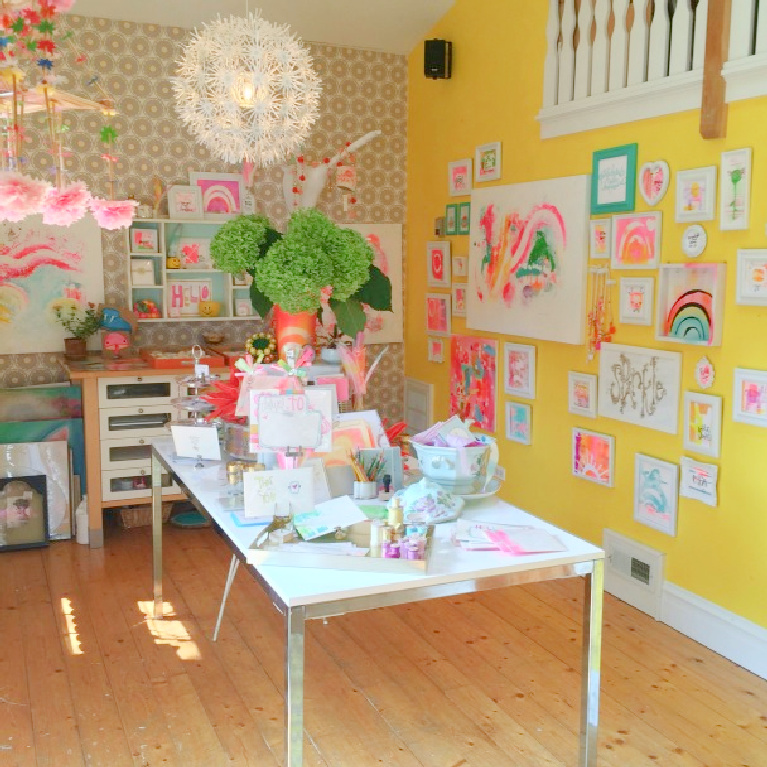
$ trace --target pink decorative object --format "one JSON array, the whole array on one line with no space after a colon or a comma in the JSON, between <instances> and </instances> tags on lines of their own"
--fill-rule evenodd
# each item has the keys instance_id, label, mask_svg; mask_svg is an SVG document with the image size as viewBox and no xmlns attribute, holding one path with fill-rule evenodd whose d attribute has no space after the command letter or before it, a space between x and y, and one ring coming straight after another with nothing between
<instances>
[{"instance_id":1,"label":"pink decorative object","mask_svg":"<svg viewBox=\"0 0 767 767\"><path fill-rule=\"evenodd\" d=\"M82 182L77 182L61 189L54 188L48 189L42 204L43 223L48 225L69 226L83 217L86 213L91 196Z\"/></svg>"},{"instance_id":2,"label":"pink decorative object","mask_svg":"<svg viewBox=\"0 0 767 767\"><path fill-rule=\"evenodd\" d=\"M101 228L111 230L126 228L132 223L135 214L135 210L139 203L135 200L125 200L121 201L105 200L98 198L92 197L89 203L90 209L94 217Z\"/></svg>"},{"instance_id":3,"label":"pink decorative object","mask_svg":"<svg viewBox=\"0 0 767 767\"><path fill-rule=\"evenodd\" d=\"M48 5L58 13L65 13L69 12L74 5L76 0L48 0Z\"/></svg>"},{"instance_id":4,"label":"pink decorative object","mask_svg":"<svg viewBox=\"0 0 767 767\"><path fill-rule=\"evenodd\" d=\"M39 181L15 172L0 172L0 220L19 222L27 216L40 212L41 207L48 185L44 182Z\"/></svg>"}]
</instances>

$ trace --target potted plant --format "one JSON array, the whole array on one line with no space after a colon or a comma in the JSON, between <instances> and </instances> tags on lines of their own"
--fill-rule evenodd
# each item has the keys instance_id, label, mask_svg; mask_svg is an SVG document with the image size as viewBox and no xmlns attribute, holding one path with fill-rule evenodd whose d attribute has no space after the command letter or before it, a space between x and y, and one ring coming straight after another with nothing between
<instances>
[{"instance_id":1,"label":"potted plant","mask_svg":"<svg viewBox=\"0 0 767 767\"><path fill-rule=\"evenodd\" d=\"M65 351L65 358L71 360L84 360L87 356L87 339L98 331L101 325L102 311L90 302L87 307L82 307L74 303L69 303L62 306L55 306L54 311L57 320L71 336L64 339Z\"/></svg>"}]
</instances>

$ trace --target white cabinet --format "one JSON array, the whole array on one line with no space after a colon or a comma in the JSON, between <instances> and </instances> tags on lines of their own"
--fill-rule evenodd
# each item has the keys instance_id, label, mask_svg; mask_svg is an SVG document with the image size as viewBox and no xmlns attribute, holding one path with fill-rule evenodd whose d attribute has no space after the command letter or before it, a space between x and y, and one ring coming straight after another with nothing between
<instances>
[{"instance_id":1,"label":"white cabinet","mask_svg":"<svg viewBox=\"0 0 767 767\"><path fill-rule=\"evenodd\" d=\"M251 320L256 317L249 298L249 275L239 278L213 268L210 255L210 243L223 221L180 219L136 219L126 232L129 258L128 281L132 307L142 322L231 320L236 319Z\"/></svg>"}]
</instances>

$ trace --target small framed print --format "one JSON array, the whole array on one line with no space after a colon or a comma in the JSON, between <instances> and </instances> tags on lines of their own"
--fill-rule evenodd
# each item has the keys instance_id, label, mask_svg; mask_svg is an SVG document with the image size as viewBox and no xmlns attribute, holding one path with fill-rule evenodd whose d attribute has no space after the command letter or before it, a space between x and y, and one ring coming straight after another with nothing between
<instances>
[{"instance_id":1,"label":"small framed print","mask_svg":"<svg viewBox=\"0 0 767 767\"><path fill-rule=\"evenodd\" d=\"M611 268L616 269L654 269L658 267L660 259L662 224L662 212L656 211L612 216L612 229Z\"/></svg>"},{"instance_id":2,"label":"small framed print","mask_svg":"<svg viewBox=\"0 0 767 767\"><path fill-rule=\"evenodd\" d=\"M700 501L715 508L718 504L717 491L718 465L696 461L688 457L682 457L680 463L680 496Z\"/></svg>"},{"instance_id":3,"label":"small framed print","mask_svg":"<svg viewBox=\"0 0 767 767\"><path fill-rule=\"evenodd\" d=\"M682 237L682 250L685 255L690 258L698 258L704 251L707 244L707 234L704 228L699 224L691 224L685 228Z\"/></svg>"},{"instance_id":4,"label":"small framed print","mask_svg":"<svg viewBox=\"0 0 767 767\"><path fill-rule=\"evenodd\" d=\"M475 147L475 183L497 180L501 178L501 142L492 142Z\"/></svg>"},{"instance_id":5,"label":"small framed print","mask_svg":"<svg viewBox=\"0 0 767 767\"><path fill-rule=\"evenodd\" d=\"M168 191L168 203L169 217L179 219L202 219L204 216L202 204L202 194L200 188L196 186L173 185Z\"/></svg>"},{"instance_id":6,"label":"small framed print","mask_svg":"<svg viewBox=\"0 0 767 767\"><path fill-rule=\"evenodd\" d=\"M535 347L528 345L504 343L504 391L508 394L531 399L535 399Z\"/></svg>"},{"instance_id":7,"label":"small framed print","mask_svg":"<svg viewBox=\"0 0 767 767\"><path fill-rule=\"evenodd\" d=\"M597 375L569 371L568 376L568 412L592 418L597 418Z\"/></svg>"},{"instance_id":8,"label":"small framed print","mask_svg":"<svg viewBox=\"0 0 767 767\"><path fill-rule=\"evenodd\" d=\"M635 456L634 515L636 521L670 536L676 536L679 477L679 466L672 463L638 453Z\"/></svg>"},{"instance_id":9,"label":"small framed print","mask_svg":"<svg viewBox=\"0 0 767 767\"><path fill-rule=\"evenodd\" d=\"M450 294L443 294L431 293L426 295L426 311L427 317L426 328L427 332L434 335L451 336L451 307L450 309L451 298Z\"/></svg>"},{"instance_id":10,"label":"small framed print","mask_svg":"<svg viewBox=\"0 0 767 767\"><path fill-rule=\"evenodd\" d=\"M572 455L571 468L574 476L594 482L607 487L612 487L614 483L614 473L615 441L613 436L593 432L576 427L572 430Z\"/></svg>"},{"instance_id":11,"label":"small framed print","mask_svg":"<svg viewBox=\"0 0 767 767\"><path fill-rule=\"evenodd\" d=\"M757 249L738 249L737 257L736 303L743 305L767 305L767 250Z\"/></svg>"},{"instance_id":12,"label":"small framed print","mask_svg":"<svg viewBox=\"0 0 767 767\"><path fill-rule=\"evenodd\" d=\"M208 173L190 172L190 183L200 189L202 200L202 209L204 218L214 218L231 217L241 213L244 196L244 183L242 175L237 173Z\"/></svg>"},{"instance_id":13,"label":"small framed print","mask_svg":"<svg viewBox=\"0 0 767 767\"><path fill-rule=\"evenodd\" d=\"M445 223L445 235L454 235L458 234L458 204L446 204Z\"/></svg>"},{"instance_id":14,"label":"small framed print","mask_svg":"<svg viewBox=\"0 0 767 767\"><path fill-rule=\"evenodd\" d=\"M506 438L510 441L525 445L531 445L531 406L527 404L512 402L506 402L505 408L506 422Z\"/></svg>"},{"instance_id":15,"label":"small framed print","mask_svg":"<svg viewBox=\"0 0 767 767\"><path fill-rule=\"evenodd\" d=\"M470 234L470 221L471 203L467 201L465 202L461 202L458 206L458 234Z\"/></svg>"},{"instance_id":16,"label":"small framed print","mask_svg":"<svg viewBox=\"0 0 767 767\"><path fill-rule=\"evenodd\" d=\"M734 371L732 415L733 420L767 428L767 371L737 368Z\"/></svg>"},{"instance_id":17,"label":"small framed print","mask_svg":"<svg viewBox=\"0 0 767 767\"><path fill-rule=\"evenodd\" d=\"M158 232L156 228L149 226L137 226L135 225L130 228L131 246L131 252L136 253L150 253L155 254L159 252L158 243Z\"/></svg>"},{"instance_id":18,"label":"small framed print","mask_svg":"<svg viewBox=\"0 0 767 767\"><path fill-rule=\"evenodd\" d=\"M254 315L254 311L251 300L239 298L234 300L235 317L249 317Z\"/></svg>"},{"instance_id":19,"label":"small framed print","mask_svg":"<svg viewBox=\"0 0 767 767\"><path fill-rule=\"evenodd\" d=\"M427 285L434 287L450 287L451 283L451 261L450 242L446 241L432 241L427 243Z\"/></svg>"},{"instance_id":20,"label":"small framed print","mask_svg":"<svg viewBox=\"0 0 767 767\"><path fill-rule=\"evenodd\" d=\"M171 255L174 255L180 259L182 268L191 270L212 269L212 264L210 251L211 239L197 237L182 237L173 243Z\"/></svg>"},{"instance_id":21,"label":"small framed print","mask_svg":"<svg viewBox=\"0 0 767 767\"><path fill-rule=\"evenodd\" d=\"M684 449L715 458L719 457L720 449L722 410L722 397L689 391L684 393Z\"/></svg>"},{"instance_id":22,"label":"small framed print","mask_svg":"<svg viewBox=\"0 0 767 767\"><path fill-rule=\"evenodd\" d=\"M633 211L635 206L637 158L638 144L634 143L593 152L592 160L591 193L591 215L621 212Z\"/></svg>"},{"instance_id":23,"label":"small framed print","mask_svg":"<svg viewBox=\"0 0 767 767\"><path fill-rule=\"evenodd\" d=\"M716 166L709 166L690 170L678 171L676 175L675 219L677 223L706 221L715 219L716 181L717 170Z\"/></svg>"},{"instance_id":24,"label":"small framed print","mask_svg":"<svg viewBox=\"0 0 767 767\"><path fill-rule=\"evenodd\" d=\"M466 316L466 302L467 286L464 284L454 284L452 287L452 312L454 316Z\"/></svg>"},{"instance_id":25,"label":"small framed print","mask_svg":"<svg viewBox=\"0 0 767 767\"><path fill-rule=\"evenodd\" d=\"M464 256L452 256L452 277L454 278L458 277L465 278L468 274L468 257Z\"/></svg>"},{"instance_id":26,"label":"small framed print","mask_svg":"<svg viewBox=\"0 0 767 767\"><path fill-rule=\"evenodd\" d=\"M439 363L444 362L444 339L427 337L427 357L428 361Z\"/></svg>"},{"instance_id":27,"label":"small framed print","mask_svg":"<svg viewBox=\"0 0 767 767\"><path fill-rule=\"evenodd\" d=\"M143 286L156 286L154 259L150 258L140 258L134 257L130 259L131 277L131 282L134 287Z\"/></svg>"},{"instance_id":28,"label":"small framed print","mask_svg":"<svg viewBox=\"0 0 767 767\"><path fill-rule=\"evenodd\" d=\"M720 200L720 230L744 230L749 228L750 207L752 150L748 148L735 150L721 153Z\"/></svg>"},{"instance_id":29,"label":"small framed print","mask_svg":"<svg viewBox=\"0 0 767 767\"><path fill-rule=\"evenodd\" d=\"M619 321L626 324L645 325L651 325L653 320L653 308L654 278L621 278L619 282Z\"/></svg>"},{"instance_id":30,"label":"small framed print","mask_svg":"<svg viewBox=\"0 0 767 767\"><path fill-rule=\"evenodd\" d=\"M602 260L609 259L611 255L612 242L611 235L611 218L603 218L601 219L595 219L590 221L590 257L594 260Z\"/></svg>"},{"instance_id":31,"label":"small framed print","mask_svg":"<svg viewBox=\"0 0 767 767\"><path fill-rule=\"evenodd\" d=\"M47 546L49 538L47 498L47 477L41 474L25 476L0 476L0 551L4 551Z\"/></svg>"},{"instance_id":32,"label":"small framed print","mask_svg":"<svg viewBox=\"0 0 767 767\"><path fill-rule=\"evenodd\" d=\"M450 196L464 196L470 194L472 187L472 160L469 158L448 163L448 190Z\"/></svg>"}]
</instances>

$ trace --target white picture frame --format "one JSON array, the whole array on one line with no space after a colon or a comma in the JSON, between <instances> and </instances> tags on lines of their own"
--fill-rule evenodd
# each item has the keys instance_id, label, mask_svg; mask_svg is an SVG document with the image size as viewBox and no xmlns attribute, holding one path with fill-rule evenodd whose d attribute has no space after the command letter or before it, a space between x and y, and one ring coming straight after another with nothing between
<instances>
[{"instance_id":1,"label":"white picture frame","mask_svg":"<svg viewBox=\"0 0 767 767\"><path fill-rule=\"evenodd\" d=\"M452 284L452 312L454 316L461 317L466 317L467 286L465 283L460 284Z\"/></svg>"},{"instance_id":2,"label":"white picture frame","mask_svg":"<svg viewBox=\"0 0 767 767\"><path fill-rule=\"evenodd\" d=\"M610 343L602 343L599 362L598 415L676 435L679 430L679 417L682 353Z\"/></svg>"},{"instance_id":3,"label":"white picture frame","mask_svg":"<svg viewBox=\"0 0 767 767\"><path fill-rule=\"evenodd\" d=\"M474 181L477 183L498 180L501 178L501 142L491 142L475 147L474 175Z\"/></svg>"},{"instance_id":4,"label":"white picture frame","mask_svg":"<svg viewBox=\"0 0 767 767\"><path fill-rule=\"evenodd\" d=\"M234 303L235 317L247 317L254 316L255 312L251 300L248 298L235 298Z\"/></svg>"},{"instance_id":5,"label":"white picture frame","mask_svg":"<svg viewBox=\"0 0 767 767\"><path fill-rule=\"evenodd\" d=\"M468 274L468 256L452 256L452 278L466 278Z\"/></svg>"},{"instance_id":6,"label":"white picture frame","mask_svg":"<svg viewBox=\"0 0 767 767\"><path fill-rule=\"evenodd\" d=\"M678 171L676 175L675 210L675 223L687 223L713 220L715 218L717 185L716 186L717 166L708 166L693 169Z\"/></svg>"},{"instance_id":7,"label":"white picture frame","mask_svg":"<svg viewBox=\"0 0 767 767\"><path fill-rule=\"evenodd\" d=\"M618 318L621 323L647 326L652 325L653 321L654 278L627 277L619 279L619 307Z\"/></svg>"},{"instance_id":8,"label":"white picture frame","mask_svg":"<svg viewBox=\"0 0 767 767\"><path fill-rule=\"evenodd\" d=\"M597 375L568 371L568 412L577 415L593 418L597 418Z\"/></svg>"},{"instance_id":9,"label":"white picture frame","mask_svg":"<svg viewBox=\"0 0 767 767\"><path fill-rule=\"evenodd\" d=\"M709 506L714 507L718 505L717 485L718 477L718 465L701 462L685 456L680 459L680 482L679 493L681 497L697 500Z\"/></svg>"},{"instance_id":10,"label":"white picture frame","mask_svg":"<svg viewBox=\"0 0 767 767\"><path fill-rule=\"evenodd\" d=\"M426 328L427 334L446 336L451 336L451 294L435 293L428 293L426 296Z\"/></svg>"},{"instance_id":11,"label":"white picture frame","mask_svg":"<svg viewBox=\"0 0 767 767\"><path fill-rule=\"evenodd\" d=\"M504 387L505 393L515 396L531 399L535 399L535 362L536 346L511 343L504 343L504 354L503 365Z\"/></svg>"},{"instance_id":12,"label":"white picture frame","mask_svg":"<svg viewBox=\"0 0 767 767\"><path fill-rule=\"evenodd\" d=\"M679 481L679 465L636 452L635 457L634 499L634 519L639 523L673 537L676 537Z\"/></svg>"},{"instance_id":13,"label":"white picture frame","mask_svg":"<svg viewBox=\"0 0 767 767\"><path fill-rule=\"evenodd\" d=\"M203 219L202 194L200 188L195 185L174 185L169 188L167 195L168 201L168 210L170 219Z\"/></svg>"},{"instance_id":14,"label":"white picture frame","mask_svg":"<svg viewBox=\"0 0 767 767\"><path fill-rule=\"evenodd\" d=\"M722 406L722 400L720 396L688 391L684 392L683 408L683 449L715 458L719 458L721 447Z\"/></svg>"},{"instance_id":15,"label":"white picture frame","mask_svg":"<svg viewBox=\"0 0 767 767\"><path fill-rule=\"evenodd\" d=\"M614 215L612 219L610 264L612 269L656 269L660 263L662 239L662 211L642 211Z\"/></svg>"},{"instance_id":16,"label":"white picture frame","mask_svg":"<svg viewBox=\"0 0 767 767\"><path fill-rule=\"evenodd\" d=\"M448 163L448 190L449 196L465 196L470 194L472 189L472 158L464 158L464 159L453 161Z\"/></svg>"},{"instance_id":17,"label":"white picture frame","mask_svg":"<svg viewBox=\"0 0 767 767\"><path fill-rule=\"evenodd\" d=\"M590 237L589 252L591 260L610 260L612 252L612 219L608 217L604 218L590 220Z\"/></svg>"},{"instance_id":18,"label":"white picture frame","mask_svg":"<svg viewBox=\"0 0 767 767\"><path fill-rule=\"evenodd\" d=\"M427 360L431 362L442 363L445 361L444 346L444 338L437 338L427 337Z\"/></svg>"},{"instance_id":19,"label":"white picture frame","mask_svg":"<svg viewBox=\"0 0 767 767\"><path fill-rule=\"evenodd\" d=\"M741 368L734 368L733 380L732 418L735 421L763 427L767 427L767 371Z\"/></svg>"},{"instance_id":20,"label":"white picture frame","mask_svg":"<svg viewBox=\"0 0 767 767\"><path fill-rule=\"evenodd\" d=\"M614 436L604 434L591 431L575 426L572 430L571 459L571 469L573 476L590 481L605 487L613 487L615 478L615 440Z\"/></svg>"},{"instance_id":21,"label":"white picture frame","mask_svg":"<svg viewBox=\"0 0 767 767\"><path fill-rule=\"evenodd\" d=\"M242 175L238 173L222 173L190 172L190 184L199 188L201 192L203 219L228 219L241 214L244 197L245 187Z\"/></svg>"},{"instance_id":22,"label":"white picture frame","mask_svg":"<svg viewBox=\"0 0 767 767\"><path fill-rule=\"evenodd\" d=\"M737 249L736 304L743 305L762 306L767 305L767 249Z\"/></svg>"},{"instance_id":23,"label":"white picture frame","mask_svg":"<svg viewBox=\"0 0 767 767\"><path fill-rule=\"evenodd\" d=\"M744 148L721 153L720 194L720 230L745 230L749 228L752 166L752 148Z\"/></svg>"},{"instance_id":24,"label":"white picture frame","mask_svg":"<svg viewBox=\"0 0 767 767\"><path fill-rule=\"evenodd\" d=\"M438 287L451 288L451 243L445 240L427 241L427 284L431 287Z\"/></svg>"},{"instance_id":25,"label":"white picture frame","mask_svg":"<svg viewBox=\"0 0 767 767\"><path fill-rule=\"evenodd\" d=\"M508 401L505 404L505 430L506 440L527 446L531 444L532 431L531 416L531 404Z\"/></svg>"},{"instance_id":26,"label":"white picture frame","mask_svg":"<svg viewBox=\"0 0 767 767\"><path fill-rule=\"evenodd\" d=\"M155 271L155 259L138 257L131 257L130 261L131 283L133 287L146 286L156 286Z\"/></svg>"}]
</instances>

